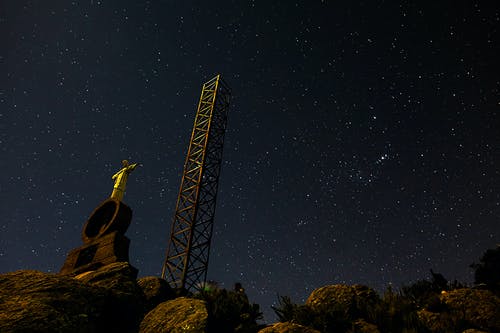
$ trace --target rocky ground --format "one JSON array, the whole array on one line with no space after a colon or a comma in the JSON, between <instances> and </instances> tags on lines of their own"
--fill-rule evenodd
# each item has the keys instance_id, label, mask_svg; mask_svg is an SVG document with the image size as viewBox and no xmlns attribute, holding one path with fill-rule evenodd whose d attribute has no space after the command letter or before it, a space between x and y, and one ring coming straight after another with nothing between
<instances>
[{"instance_id":1,"label":"rocky ground","mask_svg":"<svg viewBox=\"0 0 500 333\"><path fill-rule=\"evenodd\" d=\"M393 332L455 332L474 333L487 332L500 333L500 298L490 291L467 288L456 289L440 294L436 304L415 311L415 316L410 318L397 314L404 313L396 304L405 304L379 297L373 290L365 286L330 285L315 290L304 305L282 304L280 316L283 322L265 326L256 324L258 307L249 303L246 295L233 292L219 291L211 296L176 297L165 281L156 277L146 277L137 280L137 271L126 262L108 265L97 270L74 276L65 276L25 270L0 275L0 332L183 332L260 332L264 333L299 332L312 333L317 332L386 333L391 324ZM414 325L414 329L393 329L401 316L403 325Z\"/></svg>"}]
</instances>

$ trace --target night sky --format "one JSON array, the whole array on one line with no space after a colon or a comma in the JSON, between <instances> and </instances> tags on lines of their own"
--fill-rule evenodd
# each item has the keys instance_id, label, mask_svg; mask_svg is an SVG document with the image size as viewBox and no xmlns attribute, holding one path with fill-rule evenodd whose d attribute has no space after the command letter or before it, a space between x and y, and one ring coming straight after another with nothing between
<instances>
[{"instance_id":1,"label":"night sky","mask_svg":"<svg viewBox=\"0 0 500 333\"><path fill-rule=\"evenodd\" d=\"M232 92L208 277L227 289L241 281L251 301L260 304L269 322L274 319L270 308L280 293L302 303L314 288L333 283L367 284L382 292L389 283L396 287L429 277L429 268L449 278L471 283L474 277L469 265L500 241L500 3L496 1L215 1L6 1L0 3L0 272L24 269L58 272L69 250L82 245L81 230L92 210L110 195L113 185L111 178L125 159L143 164L130 175L124 200L135 212L127 236L131 239L130 262L139 269L139 276L160 275L189 139L202 84L220 72Z\"/></svg>"}]
</instances>

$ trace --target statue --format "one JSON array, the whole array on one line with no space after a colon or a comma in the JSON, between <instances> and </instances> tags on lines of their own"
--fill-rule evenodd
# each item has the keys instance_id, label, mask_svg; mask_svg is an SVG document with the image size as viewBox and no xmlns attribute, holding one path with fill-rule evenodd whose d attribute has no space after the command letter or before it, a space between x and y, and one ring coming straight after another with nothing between
<instances>
[{"instance_id":1,"label":"statue","mask_svg":"<svg viewBox=\"0 0 500 333\"><path fill-rule=\"evenodd\" d=\"M111 177L115 181L112 194L95 208L83 227L82 234L83 245L72 250L68 254L65 262L59 273L74 275L98 269L100 267L118 262L129 262L129 245L130 241L125 235L132 219L132 209L122 202L126 186L128 175L136 168L138 164L131 164L126 160L122 161L123 167ZM131 266L133 271L137 274L137 270Z\"/></svg>"},{"instance_id":2,"label":"statue","mask_svg":"<svg viewBox=\"0 0 500 333\"><path fill-rule=\"evenodd\" d=\"M128 177L129 174L137 167L137 163L133 164L129 164L127 160L122 161L123 168L121 169L115 174L111 177L115 181L112 193L110 197L121 201L123 198Z\"/></svg>"}]
</instances>

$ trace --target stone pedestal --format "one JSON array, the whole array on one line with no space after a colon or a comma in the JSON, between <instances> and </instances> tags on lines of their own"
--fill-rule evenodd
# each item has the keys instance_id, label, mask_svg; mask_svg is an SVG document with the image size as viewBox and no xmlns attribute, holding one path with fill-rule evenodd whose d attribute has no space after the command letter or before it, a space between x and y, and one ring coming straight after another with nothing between
<instances>
[{"instance_id":1,"label":"stone pedestal","mask_svg":"<svg viewBox=\"0 0 500 333\"><path fill-rule=\"evenodd\" d=\"M130 240L125 236L117 232L113 232L80 247L74 249L70 251L63 266L60 271L60 274L79 274L87 271L94 270L102 266L117 262L129 262L129 248Z\"/></svg>"},{"instance_id":2,"label":"stone pedestal","mask_svg":"<svg viewBox=\"0 0 500 333\"><path fill-rule=\"evenodd\" d=\"M124 234L130 224L132 216L132 210L120 201L115 199L109 198L100 204L93 212L87 221L82 232L83 245L70 251L63 266L60 271L60 274L79 274L88 271L94 270L102 266L117 262L129 262L129 247L130 241Z\"/></svg>"}]
</instances>

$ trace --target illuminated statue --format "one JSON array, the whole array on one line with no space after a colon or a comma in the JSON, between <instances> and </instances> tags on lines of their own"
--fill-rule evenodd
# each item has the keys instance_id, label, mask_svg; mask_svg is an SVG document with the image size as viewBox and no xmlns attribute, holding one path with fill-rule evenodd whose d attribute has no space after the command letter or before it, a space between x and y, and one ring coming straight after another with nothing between
<instances>
[{"instance_id":1,"label":"illuminated statue","mask_svg":"<svg viewBox=\"0 0 500 333\"><path fill-rule=\"evenodd\" d=\"M123 167L115 174L111 177L115 182L111 196L99 204L94 210L86 222L82 231L82 235L83 245L72 250L68 254L65 262L59 273L63 275L69 274L76 275L95 270L95 268L119 262L129 262L129 246L130 240L124 235L132 220L132 209L122 202L129 174L136 168L138 164L131 164L126 160L122 160ZM137 270L131 266L133 271L137 272Z\"/></svg>"},{"instance_id":2,"label":"illuminated statue","mask_svg":"<svg viewBox=\"0 0 500 333\"><path fill-rule=\"evenodd\" d=\"M113 191L110 197L122 201L124 194L127 180L128 176L136 167L137 163L133 164L129 164L127 160L122 161L123 168L113 175L111 179L115 180Z\"/></svg>"}]
</instances>

